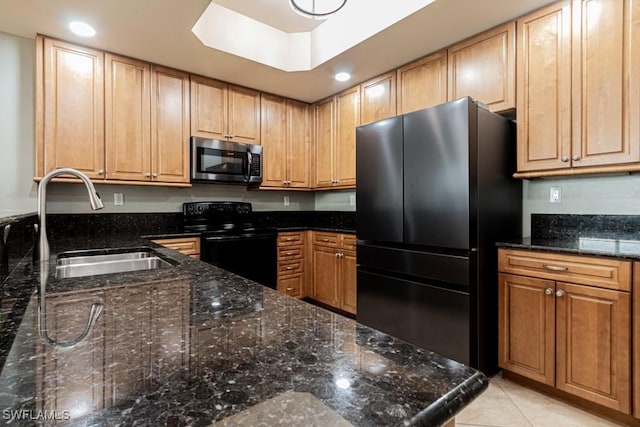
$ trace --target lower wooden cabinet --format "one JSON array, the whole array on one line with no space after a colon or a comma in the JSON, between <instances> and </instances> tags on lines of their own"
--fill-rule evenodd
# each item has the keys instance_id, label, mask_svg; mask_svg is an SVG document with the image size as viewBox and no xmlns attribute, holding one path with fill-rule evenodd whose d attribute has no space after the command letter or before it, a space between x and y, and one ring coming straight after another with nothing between
<instances>
[{"instance_id":1,"label":"lower wooden cabinet","mask_svg":"<svg viewBox=\"0 0 640 427\"><path fill-rule=\"evenodd\" d=\"M631 262L613 259L500 249L499 255L499 366L505 370L551 386L570 394L625 414L631 414L631 295L630 291L631 273Z\"/></svg>"},{"instance_id":2,"label":"lower wooden cabinet","mask_svg":"<svg viewBox=\"0 0 640 427\"><path fill-rule=\"evenodd\" d=\"M200 243L200 237L189 237L185 238L181 238L159 239L151 240L155 243L159 244L168 248L176 250L181 253L185 255L189 256L195 259L200 259L201 248Z\"/></svg>"},{"instance_id":3,"label":"lower wooden cabinet","mask_svg":"<svg viewBox=\"0 0 640 427\"><path fill-rule=\"evenodd\" d=\"M305 296L305 290L304 286L305 278L305 231L298 231L296 232L284 232L278 234L278 243L277 266L278 270L277 287L278 291L296 298L301 298Z\"/></svg>"},{"instance_id":4,"label":"lower wooden cabinet","mask_svg":"<svg viewBox=\"0 0 640 427\"><path fill-rule=\"evenodd\" d=\"M313 267L313 277L310 298L356 315L356 265L355 236L347 234L320 232L313 231L312 261Z\"/></svg>"}]
</instances>

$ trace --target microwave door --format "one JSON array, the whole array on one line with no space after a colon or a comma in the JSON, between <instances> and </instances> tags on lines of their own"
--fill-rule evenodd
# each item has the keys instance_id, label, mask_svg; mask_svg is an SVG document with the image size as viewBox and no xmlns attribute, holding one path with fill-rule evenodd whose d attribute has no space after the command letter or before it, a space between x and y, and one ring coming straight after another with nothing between
<instances>
[{"instance_id":1,"label":"microwave door","mask_svg":"<svg viewBox=\"0 0 640 427\"><path fill-rule=\"evenodd\" d=\"M252 166L252 156L251 152L247 149L247 160L245 170L245 181L248 183L250 179L251 172Z\"/></svg>"}]
</instances>

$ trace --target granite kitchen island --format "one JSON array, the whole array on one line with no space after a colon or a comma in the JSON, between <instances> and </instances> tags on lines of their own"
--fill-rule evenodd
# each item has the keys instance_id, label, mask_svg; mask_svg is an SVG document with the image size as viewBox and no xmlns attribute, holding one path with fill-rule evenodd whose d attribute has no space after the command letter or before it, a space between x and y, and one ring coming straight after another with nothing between
<instances>
[{"instance_id":1,"label":"granite kitchen island","mask_svg":"<svg viewBox=\"0 0 640 427\"><path fill-rule=\"evenodd\" d=\"M55 279L53 262L49 265L44 318L36 291L40 286L39 264L33 264L29 255L9 274L3 285L0 337L6 344L0 377L0 410L2 421L14 425L135 425L209 425L215 421L223 425L255 425L259 421L276 425L420 425L437 426L449 420L488 386L488 380L482 373L359 324L353 320L287 296L207 264L133 236L51 242L53 261L58 253L69 249L147 247L176 264L168 268L108 275ZM67 350L59 345L77 338L85 329L92 304L100 304L103 311L85 339Z\"/></svg>"}]
</instances>

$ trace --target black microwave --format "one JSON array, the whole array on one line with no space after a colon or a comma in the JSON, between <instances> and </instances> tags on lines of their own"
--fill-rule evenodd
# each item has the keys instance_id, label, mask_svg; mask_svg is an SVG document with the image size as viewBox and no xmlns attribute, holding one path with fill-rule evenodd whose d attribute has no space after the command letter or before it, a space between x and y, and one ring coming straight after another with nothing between
<instances>
[{"instance_id":1,"label":"black microwave","mask_svg":"<svg viewBox=\"0 0 640 427\"><path fill-rule=\"evenodd\" d=\"M214 182L248 184L258 184L262 182L262 147L258 145L240 143L196 137L191 138L191 182Z\"/></svg>"}]
</instances>

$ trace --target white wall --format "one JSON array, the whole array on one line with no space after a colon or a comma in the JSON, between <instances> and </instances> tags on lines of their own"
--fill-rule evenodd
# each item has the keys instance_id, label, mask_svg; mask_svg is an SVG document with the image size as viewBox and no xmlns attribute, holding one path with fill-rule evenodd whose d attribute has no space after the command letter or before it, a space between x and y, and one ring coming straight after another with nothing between
<instances>
[{"instance_id":1,"label":"white wall","mask_svg":"<svg viewBox=\"0 0 640 427\"><path fill-rule=\"evenodd\" d=\"M35 46L34 40L15 36L0 32L0 217L36 211L36 186L32 179L34 175L34 146L34 68Z\"/></svg>"},{"instance_id":2,"label":"white wall","mask_svg":"<svg viewBox=\"0 0 640 427\"><path fill-rule=\"evenodd\" d=\"M338 191L319 191L315 193L315 211L356 211L355 198L355 190L340 190Z\"/></svg>"}]
</instances>

